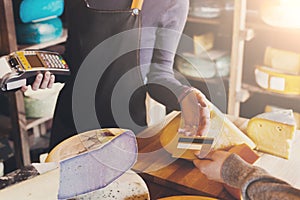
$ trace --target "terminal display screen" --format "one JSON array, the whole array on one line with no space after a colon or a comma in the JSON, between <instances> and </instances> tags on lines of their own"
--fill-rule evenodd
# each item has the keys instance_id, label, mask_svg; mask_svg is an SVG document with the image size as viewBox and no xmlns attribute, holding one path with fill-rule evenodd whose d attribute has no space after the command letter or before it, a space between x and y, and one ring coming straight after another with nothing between
<instances>
[{"instance_id":1,"label":"terminal display screen","mask_svg":"<svg viewBox=\"0 0 300 200\"><path fill-rule=\"evenodd\" d=\"M25 55L25 56L27 60L31 66L33 68L40 67L44 67L43 63L41 61L37 55Z\"/></svg>"}]
</instances>

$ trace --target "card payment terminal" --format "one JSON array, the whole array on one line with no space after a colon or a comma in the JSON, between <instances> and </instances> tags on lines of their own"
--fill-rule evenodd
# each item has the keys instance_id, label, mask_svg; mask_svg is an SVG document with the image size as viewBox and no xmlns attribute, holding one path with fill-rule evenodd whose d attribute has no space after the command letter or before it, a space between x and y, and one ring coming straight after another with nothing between
<instances>
[{"instance_id":1,"label":"card payment terminal","mask_svg":"<svg viewBox=\"0 0 300 200\"><path fill-rule=\"evenodd\" d=\"M55 75L56 82L64 82L70 74L69 68L62 56L55 52L35 50L27 50L23 51L17 51L5 56L0 58L0 87L2 91L6 91L13 90L17 89L25 85L28 85L34 82L35 78L38 73L42 73L48 71Z\"/></svg>"}]
</instances>

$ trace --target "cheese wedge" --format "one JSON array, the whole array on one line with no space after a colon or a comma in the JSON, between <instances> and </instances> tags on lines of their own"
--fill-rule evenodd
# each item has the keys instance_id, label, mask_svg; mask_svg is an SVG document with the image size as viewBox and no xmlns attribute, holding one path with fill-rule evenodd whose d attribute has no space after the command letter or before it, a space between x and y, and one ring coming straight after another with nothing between
<instances>
[{"instance_id":1,"label":"cheese wedge","mask_svg":"<svg viewBox=\"0 0 300 200\"><path fill-rule=\"evenodd\" d=\"M238 128L220 111L214 106L210 103L211 114L210 112L211 118L211 122L209 132L205 137L214 138L214 141L212 145L212 149L226 149L226 148L245 143L252 149L255 148L255 143L245 134ZM176 158L181 158L185 159L190 160L196 159L196 157L193 150L181 149L177 148L179 136L177 132L180 124L181 117L178 114L162 131L160 137L160 141L163 147Z\"/></svg>"},{"instance_id":2,"label":"cheese wedge","mask_svg":"<svg viewBox=\"0 0 300 200\"><path fill-rule=\"evenodd\" d=\"M264 112L265 111L266 112L271 112L277 110L286 110L285 108L275 107L277 106L266 105L265 108ZM294 117L296 122L296 129L300 129L300 113L297 112L293 112Z\"/></svg>"},{"instance_id":3,"label":"cheese wedge","mask_svg":"<svg viewBox=\"0 0 300 200\"><path fill-rule=\"evenodd\" d=\"M256 144L256 150L264 152L287 159L289 158L291 149L291 143L294 137L296 128L296 123L293 114L292 110L276 110L276 111L265 113L260 114L252 118L249 122L247 128L247 134Z\"/></svg>"}]
</instances>

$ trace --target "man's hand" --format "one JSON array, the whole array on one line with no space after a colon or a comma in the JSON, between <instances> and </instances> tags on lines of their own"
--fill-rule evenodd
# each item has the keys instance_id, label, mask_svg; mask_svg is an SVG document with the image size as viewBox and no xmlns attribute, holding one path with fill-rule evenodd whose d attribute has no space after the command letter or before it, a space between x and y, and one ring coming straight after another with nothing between
<instances>
[{"instance_id":1,"label":"man's hand","mask_svg":"<svg viewBox=\"0 0 300 200\"><path fill-rule=\"evenodd\" d=\"M218 151L213 151L208 154L205 158L206 159L197 159L193 161L194 164L208 179L220 182L224 182L221 175L221 170L224 162L227 158L227 157L231 155L231 153L226 151L216 150Z\"/></svg>"},{"instance_id":2,"label":"man's hand","mask_svg":"<svg viewBox=\"0 0 300 200\"><path fill-rule=\"evenodd\" d=\"M33 91L34 90L49 88L53 88L52 87L55 81L55 76L48 71L43 74L45 75L41 74L41 73L37 75L35 80L33 84L31 86ZM24 92L29 88L26 86L24 86L20 89Z\"/></svg>"},{"instance_id":3,"label":"man's hand","mask_svg":"<svg viewBox=\"0 0 300 200\"><path fill-rule=\"evenodd\" d=\"M195 89L193 89L188 95L184 97L181 103L182 116L184 121L185 126L184 128L187 132L196 132L196 135L200 135L198 136L204 135L208 132L210 123L210 111L207 102L206 98L199 90ZM196 129L195 131L191 130Z\"/></svg>"}]
</instances>

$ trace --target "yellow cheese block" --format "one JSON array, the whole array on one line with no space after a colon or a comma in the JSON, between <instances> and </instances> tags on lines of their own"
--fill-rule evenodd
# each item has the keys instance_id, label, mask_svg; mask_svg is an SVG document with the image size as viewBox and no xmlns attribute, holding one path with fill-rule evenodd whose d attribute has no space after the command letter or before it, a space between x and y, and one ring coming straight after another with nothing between
<instances>
[{"instance_id":1,"label":"yellow cheese block","mask_svg":"<svg viewBox=\"0 0 300 200\"><path fill-rule=\"evenodd\" d=\"M215 107L211 105L211 122L207 137L211 137L215 138L214 142L212 146L213 149L225 149L232 146L245 143L252 149L255 148L255 143L245 134L238 128L221 112ZM179 135L177 133L180 123L181 118L179 114L178 116L171 121L161 132L160 141L163 147L174 157L190 160L196 159L196 157L193 150L179 149L177 147Z\"/></svg>"},{"instance_id":2,"label":"yellow cheese block","mask_svg":"<svg viewBox=\"0 0 300 200\"><path fill-rule=\"evenodd\" d=\"M271 154L277 156L288 159L290 155L291 147L291 143L295 135L296 125L292 110L276 110L276 111L265 113L260 114L250 119L247 128L247 135L255 142L257 150Z\"/></svg>"},{"instance_id":3,"label":"yellow cheese block","mask_svg":"<svg viewBox=\"0 0 300 200\"><path fill-rule=\"evenodd\" d=\"M267 47L265 52L264 61L264 65L271 67L275 69L281 70L291 74L298 75L299 75L300 71L300 54L294 52L277 49L271 47Z\"/></svg>"},{"instance_id":4,"label":"yellow cheese block","mask_svg":"<svg viewBox=\"0 0 300 200\"><path fill-rule=\"evenodd\" d=\"M255 70L255 75L256 83L261 87L272 92L274 92L284 94L300 94L300 75L296 75L288 74L282 71L269 67L261 66L257 66Z\"/></svg>"},{"instance_id":5,"label":"yellow cheese block","mask_svg":"<svg viewBox=\"0 0 300 200\"><path fill-rule=\"evenodd\" d=\"M199 55L202 54L202 53L212 49L214 45L214 34L211 32L201 35L195 35L193 36L194 44L194 53L195 55Z\"/></svg>"}]
</instances>

